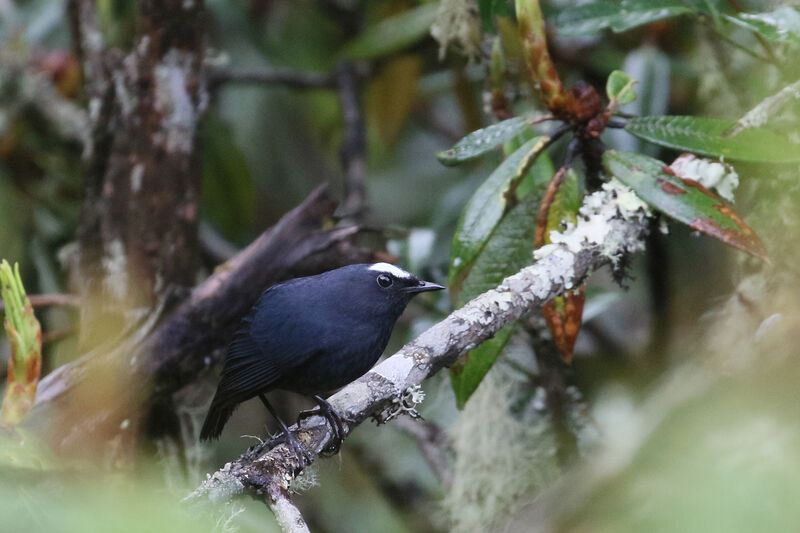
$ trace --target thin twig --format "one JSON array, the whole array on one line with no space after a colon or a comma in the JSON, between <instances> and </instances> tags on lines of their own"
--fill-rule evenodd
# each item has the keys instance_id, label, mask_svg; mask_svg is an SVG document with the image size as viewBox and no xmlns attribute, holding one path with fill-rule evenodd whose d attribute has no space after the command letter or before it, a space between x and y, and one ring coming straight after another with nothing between
<instances>
[{"instance_id":1,"label":"thin twig","mask_svg":"<svg viewBox=\"0 0 800 533\"><path fill-rule=\"evenodd\" d=\"M549 115L544 115L537 118L528 122L528 125L535 125L549 121L556 120L557 120L557 117L551 114L547 114Z\"/></svg>"},{"instance_id":2,"label":"thin twig","mask_svg":"<svg viewBox=\"0 0 800 533\"><path fill-rule=\"evenodd\" d=\"M269 69L244 71L237 71L226 69L214 69L209 72L208 77L209 87L214 89L224 84L240 84L273 85L296 89L331 89L336 87L336 80L334 76L323 74L284 69Z\"/></svg>"},{"instance_id":3,"label":"thin twig","mask_svg":"<svg viewBox=\"0 0 800 533\"><path fill-rule=\"evenodd\" d=\"M446 491L452 485L453 474L449 459L453 451L445 432L435 424L421 419L413 419L409 417L398 417L392 422L394 426L414 439L423 457Z\"/></svg>"},{"instance_id":4,"label":"thin twig","mask_svg":"<svg viewBox=\"0 0 800 533\"><path fill-rule=\"evenodd\" d=\"M776 66L780 66L777 60L760 55L749 48L739 43L730 37L726 35L712 23L702 18L700 18L701 23L713 30L715 34L728 44L757 60L772 64Z\"/></svg>"},{"instance_id":5,"label":"thin twig","mask_svg":"<svg viewBox=\"0 0 800 533\"><path fill-rule=\"evenodd\" d=\"M42 338L42 344L48 344L58 342L65 339L75 335L78 333L78 328L74 327L69 327L67 328L50 331L43 333Z\"/></svg>"},{"instance_id":6,"label":"thin twig","mask_svg":"<svg viewBox=\"0 0 800 533\"><path fill-rule=\"evenodd\" d=\"M199 226L198 236L201 247L216 263L223 263L230 259L238 253L240 249L226 239L214 228L206 222L201 222Z\"/></svg>"},{"instance_id":7,"label":"thin twig","mask_svg":"<svg viewBox=\"0 0 800 533\"><path fill-rule=\"evenodd\" d=\"M361 75L353 63L345 62L337 69L335 77L344 124L344 133L341 147L339 152L342 166L345 174L345 197L342 208L343 216L358 219L363 213L366 207L366 128L363 114L361 88L362 84Z\"/></svg>"},{"instance_id":8,"label":"thin twig","mask_svg":"<svg viewBox=\"0 0 800 533\"><path fill-rule=\"evenodd\" d=\"M53 293L51 294L32 294L27 296L34 308L39 307L57 306L72 307L76 308L80 306L80 297L76 295L70 294ZM0 300L0 312L5 311L5 303Z\"/></svg>"}]
</instances>

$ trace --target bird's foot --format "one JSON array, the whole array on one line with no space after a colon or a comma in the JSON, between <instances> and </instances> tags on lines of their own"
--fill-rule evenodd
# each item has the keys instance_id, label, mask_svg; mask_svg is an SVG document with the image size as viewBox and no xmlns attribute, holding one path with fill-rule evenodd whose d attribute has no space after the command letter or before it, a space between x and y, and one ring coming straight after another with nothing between
<instances>
[{"instance_id":1,"label":"bird's foot","mask_svg":"<svg viewBox=\"0 0 800 533\"><path fill-rule=\"evenodd\" d=\"M345 435L342 418L330 404L324 399L319 396L314 396L314 400L318 403L318 408L303 411L299 413L298 420L318 415L324 416L331 428L333 435L331 446L331 453L334 455L339 452Z\"/></svg>"},{"instance_id":2,"label":"bird's foot","mask_svg":"<svg viewBox=\"0 0 800 533\"><path fill-rule=\"evenodd\" d=\"M304 446L290 430L276 412L269 402L264 394L259 394L259 398L271 414L278 422L282 428L284 437L282 440L294 453L304 461L304 466L312 463L314 454Z\"/></svg>"},{"instance_id":3,"label":"bird's foot","mask_svg":"<svg viewBox=\"0 0 800 533\"><path fill-rule=\"evenodd\" d=\"M278 444L285 443L293 453L304 461L304 465L307 465L313 462L313 454L300 441L292 432L285 432L280 438L279 436Z\"/></svg>"}]
</instances>

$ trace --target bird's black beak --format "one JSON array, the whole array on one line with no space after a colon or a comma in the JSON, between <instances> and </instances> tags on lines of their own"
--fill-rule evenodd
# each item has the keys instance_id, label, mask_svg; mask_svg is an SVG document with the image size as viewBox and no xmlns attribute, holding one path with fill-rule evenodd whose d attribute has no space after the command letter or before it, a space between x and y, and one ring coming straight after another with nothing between
<instances>
[{"instance_id":1,"label":"bird's black beak","mask_svg":"<svg viewBox=\"0 0 800 533\"><path fill-rule=\"evenodd\" d=\"M423 292L443 290L443 289L447 288L441 285L423 280L419 280L417 285L410 286L405 288L404 291L414 294Z\"/></svg>"}]
</instances>

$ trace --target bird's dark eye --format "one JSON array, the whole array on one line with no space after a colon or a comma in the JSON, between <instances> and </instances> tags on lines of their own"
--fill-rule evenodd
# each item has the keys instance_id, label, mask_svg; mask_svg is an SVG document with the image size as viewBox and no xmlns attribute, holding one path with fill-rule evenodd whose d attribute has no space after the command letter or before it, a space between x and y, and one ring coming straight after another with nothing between
<instances>
[{"instance_id":1,"label":"bird's dark eye","mask_svg":"<svg viewBox=\"0 0 800 533\"><path fill-rule=\"evenodd\" d=\"M392 285L393 281L392 281L391 277L385 274L382 274L377 277L377 282L381 287L386 288L387 288Z\"/></svg>"}]
</instances>

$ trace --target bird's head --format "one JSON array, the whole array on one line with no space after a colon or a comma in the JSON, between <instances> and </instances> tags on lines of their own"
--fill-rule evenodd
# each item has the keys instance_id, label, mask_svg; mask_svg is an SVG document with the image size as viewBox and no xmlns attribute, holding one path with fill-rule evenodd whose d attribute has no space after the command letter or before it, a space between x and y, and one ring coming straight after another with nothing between
<instances>
[{"instance_id":1,"label":"bird's head","mask_svg":"<svg viewBox=\"0 0 800 533\"><path fill-rule=\"evenodd\" d=\"M365 312L376 315L390 315L399 316L407 304L415 295L424 292L441 290L445 288L441 285L420 279L414 275L392 264L381 262L382 263L350 265L327 273L332 279L329 281L343 288L347 287L347 294L342 294L342 299L339 303L346 305L355 305Z\"/></svg>"},{"instance_id":2,"label":"bird's head","mask_svg":"<svg viewBox=\"0 0 800 533\"><path fill-rule=\"evenodd\" d=\"M392 264L382 262L373 264L368 267L367 272L374 277L375 284L379 287L379 291L389 294L399 295L409 299L415 295L423 292L443 290L446 287L434 283L422 280L410 273Z\"/></svg>"}]
</instances>

